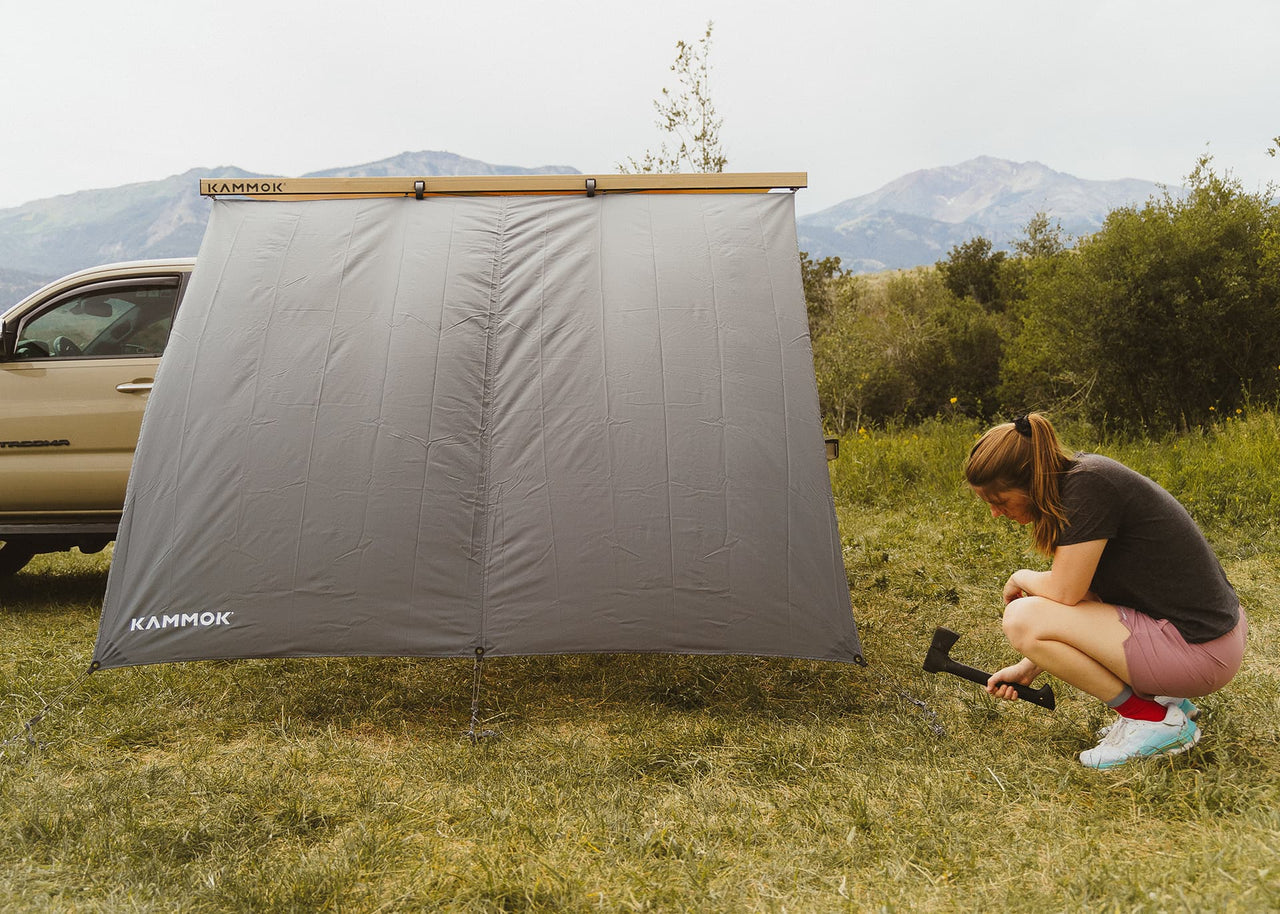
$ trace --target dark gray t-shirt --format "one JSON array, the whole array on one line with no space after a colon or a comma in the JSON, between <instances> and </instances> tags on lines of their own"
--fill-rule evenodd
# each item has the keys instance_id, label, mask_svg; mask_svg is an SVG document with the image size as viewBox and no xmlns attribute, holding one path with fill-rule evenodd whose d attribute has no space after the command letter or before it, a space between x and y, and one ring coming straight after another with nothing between
<instances>
[{"instance_id":1,"label":"dark gray t-shirt","mask_svg":"<svg viewBox=\"0 0 1280 914\"><path fill-rule=\"evenodd\" d=\"M1108 540L1094 575L1091 589L1106 603L1129 607L1152 617L1169 620L1189 643L1206 642L1229 632L1238 622L1239 601L1219 562L1197 525L1180 503L1154 481L1107 457L1081 453L1060 480L1060 491L1068 523L1057 545L1068 545L1102 539Z\"/></svg>"}]
</instances>

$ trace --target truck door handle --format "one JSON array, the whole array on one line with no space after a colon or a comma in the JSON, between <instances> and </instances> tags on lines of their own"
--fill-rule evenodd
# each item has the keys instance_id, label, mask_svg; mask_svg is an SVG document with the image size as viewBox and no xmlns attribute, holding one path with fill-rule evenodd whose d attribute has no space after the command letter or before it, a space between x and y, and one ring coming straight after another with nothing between
<instances>
[{"instance_id":1,"label":"truck door handle","mask_svg":"<svg viewBox=\"0 0 1280 914\"><path fill-rule=\"evenodd\" d=\"M116 391L124 393L143 393L151 391L154 383L152 379L136 379L136 380L122 383L116 386Z\"/></svg>"}]
</instances>

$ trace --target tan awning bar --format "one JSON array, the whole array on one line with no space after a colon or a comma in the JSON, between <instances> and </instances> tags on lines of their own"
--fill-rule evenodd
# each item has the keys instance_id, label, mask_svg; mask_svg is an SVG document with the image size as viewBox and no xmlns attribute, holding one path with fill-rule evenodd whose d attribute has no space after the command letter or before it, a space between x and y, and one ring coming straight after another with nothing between
<instances>
[{"instance_id":1,"label":"tan awning bar","mask_svg":"<svg viewBox=\"0 0 1280 914\"><path fill-rule=\"evenodd\" d=\"M421 199L427 196L630 193L646 192L655 193L760 193L780 189L794 190L807 186L807 172L771 172L767 173L662 174L536 175L398 177L200 179L200 193L205 196L243 196L261 199L318 199L409 196Z\"/></svg>"}]
</instances>

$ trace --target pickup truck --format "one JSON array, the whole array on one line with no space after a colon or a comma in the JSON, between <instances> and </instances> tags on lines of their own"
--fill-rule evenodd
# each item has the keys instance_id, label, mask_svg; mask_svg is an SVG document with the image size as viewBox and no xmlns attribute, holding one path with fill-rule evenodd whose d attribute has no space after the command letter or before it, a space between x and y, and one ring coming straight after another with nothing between
<instances>
[{"instance_id":1,"label":"pickup truck","mask_svg":"<svg viewBox=\"0 0 1280 914\"><path fill-rule=\"evenodd\" d=\"M77 548L96 553L115 538L145 403L170 332L172 319L186 289L194 259L170 259L111 264L80 271L49 284L0 314L0 578L17 572L36 554Z\"/></svg>"}]
</instances>

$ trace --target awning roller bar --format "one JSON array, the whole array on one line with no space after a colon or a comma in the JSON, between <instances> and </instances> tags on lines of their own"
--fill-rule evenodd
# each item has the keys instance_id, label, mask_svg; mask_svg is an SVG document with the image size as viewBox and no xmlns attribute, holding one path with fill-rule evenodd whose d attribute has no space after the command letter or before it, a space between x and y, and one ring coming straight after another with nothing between
<instances>
[{"instance_id":1,"label":"awning roller bar","mask_svg":"<svg viewBox=\"0 0 1280 914\"><path fill-rule=\"evenodd\" d=\"M807 185L807 172L771 172L767 173L554 175L527 175L392 177L200 179L200 194L206 196L245 196L260 199L316 199L411 196L420 199L429 196L462 195L583 194L590 196L607 193L761 193L779 189L796 190Z\"/></svg>"}]
</instances>

